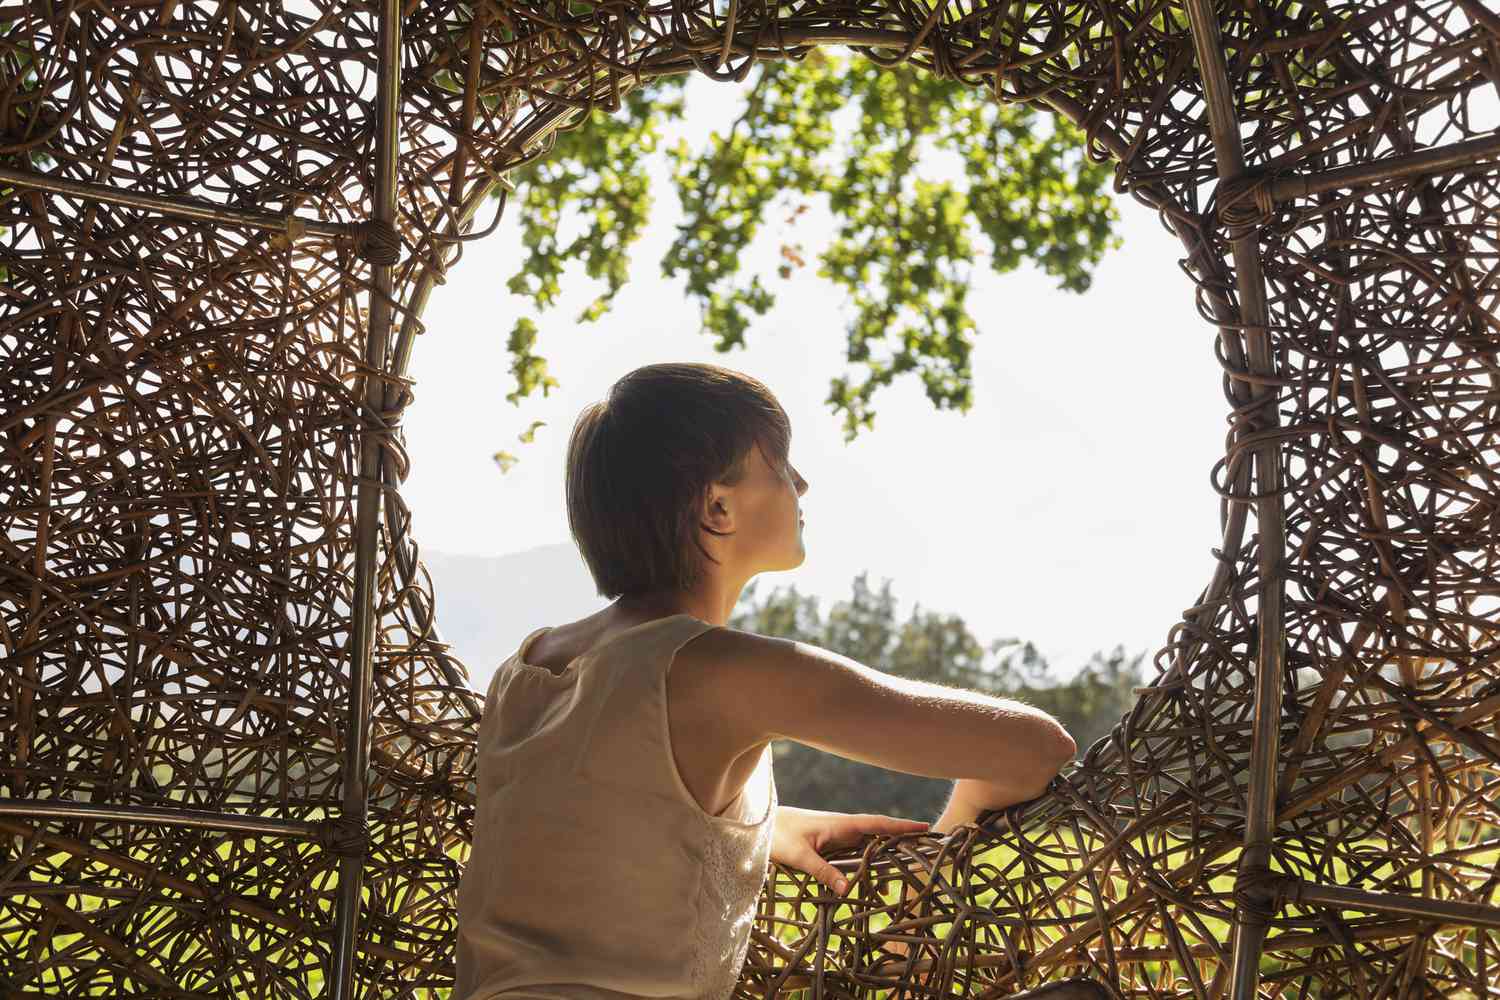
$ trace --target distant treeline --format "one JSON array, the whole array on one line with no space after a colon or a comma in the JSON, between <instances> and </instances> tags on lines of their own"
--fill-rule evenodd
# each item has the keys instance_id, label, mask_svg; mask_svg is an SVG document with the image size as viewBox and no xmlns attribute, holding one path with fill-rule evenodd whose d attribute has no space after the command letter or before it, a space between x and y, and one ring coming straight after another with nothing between
<instances>
[{"instance_id":1,"label":"distant treeline","mask_svg":"<svg viewBox=\"0 0 1500 1000\"><path fill-rule=\"evenodd\" d=\"M754 582L745 589L730 627L806 642L840 654L881 672L1012 698L1047 711L1065 725L1082 752L1110 731L1135 702L1134 688L1145 684L1141 671L1145 651L1129 659L1119 645L1109 654L1096 653L1065 681L1059 681L1033 644L1009 637L983 646L959 616L933 613L917 606L906 622L897 622L889 580L878 594L870 590L862 573L855 581L852 599L834 604L825 617L819 613L817 598L799 595L794 588L778 590L757 603ZM946 802L951 782L895 772L838 757L789 740L781 740L772 745L778 794L782 804L852 813L876 813L933 820Z\"/></svg>"}]
</instances>

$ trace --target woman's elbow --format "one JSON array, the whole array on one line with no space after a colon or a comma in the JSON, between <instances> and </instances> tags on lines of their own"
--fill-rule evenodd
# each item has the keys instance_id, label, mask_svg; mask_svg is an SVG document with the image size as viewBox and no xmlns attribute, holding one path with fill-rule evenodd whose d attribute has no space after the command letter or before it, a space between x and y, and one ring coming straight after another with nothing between
<instances>
[{"instance_id":1,"label":"woman's elbow","mask_svg":"<svg viewBox=\"0 0 1500 1000\"><path fill-rule=\"evenodd\" d=\"M1076 753L1076 743L1061 725L1051 727L1040 737L1035 745L1038 756L1029 785L1021 792L1028 800L1045 794L1052 781L1068 763L1072 761Z\"/></svg>"},{"instance_id":2,"label":"woman's elbow","mask_svg":"<svg viewBox=\"0 0 1500 1000\"><path fill-rule=\"evenodd\" d=\"M1077 752L1077 744L1068 732L1060 725L1056 729L1055 742L1059 757L1058 770L1074 759Z\"/></svg>"},{"instance_id":3,"label":"woman's elbow","mask_svg":"<svg viewBox=\"0 0 1500 1000\"><path fill-rule=\"evenodd\" d=\"M1050 782L1061 770L1065 766L1074 759L1077 751L1076 743L1068 732L1060 724L1054 723L1047 731L1043 739L1039 741L1039 747L1043 748L1044 768L1046 772L1046 782Z\"/></svg>"}]
</instances>

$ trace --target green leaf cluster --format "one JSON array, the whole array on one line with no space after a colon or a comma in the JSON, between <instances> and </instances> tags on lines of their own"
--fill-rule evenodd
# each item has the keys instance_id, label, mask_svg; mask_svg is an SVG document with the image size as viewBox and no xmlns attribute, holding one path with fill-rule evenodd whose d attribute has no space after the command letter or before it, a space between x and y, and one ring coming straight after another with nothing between
<instances>
[{"instance_id":1,"label":"green leaf cluster","mask_svg":"<svg viewBox=\"0 0 1500 1000\"><path fill-rule=\"evenodd\" d=\"M905 65L889 68L838 49L819 49L800 60L760 64L747 83L738 114L700 147L664 141L669 127L686 113L685 76L656 78L627 93L617 114L598 110L557 135L555 150L512 173L519 195L524 256L506 286L541 311L556 305L565 266L575 259L605 288L576 318L581 324L604 318L627 279L631 247L645 230L654 201L648 174L652 157L664 156L684 215L660 263L664 278L681 278L719 352L742 345L752 322L774 306L777 283L807 264L843 291L851 316L847 330L847 359L864 367L863 377L834 377L826 402L843 413L846 442L874 424L873 395L904 372L915 372L935 406L967 411L972 404L971 348L979 326L966 301L977 261L1002 274L1030 261L1067 291L1084 292L1103 253L1120 245L1113 229L1119 218L1108 190L1112 169L1084 156L1084 134L1067 120L1022 105L997 103L989 93ZM800 242L783 244L775 273L755 273L746 267L750 249L775 212L795 227L812 204L826 207L835 222L832 238L809 254ZM534 349L535 321L523 315L512 336L517 403L537 387L556 386ZM985 328L1025 336L986 316ZM560 237L565 219L576 235Z\"/></svg>"}]
</instances>

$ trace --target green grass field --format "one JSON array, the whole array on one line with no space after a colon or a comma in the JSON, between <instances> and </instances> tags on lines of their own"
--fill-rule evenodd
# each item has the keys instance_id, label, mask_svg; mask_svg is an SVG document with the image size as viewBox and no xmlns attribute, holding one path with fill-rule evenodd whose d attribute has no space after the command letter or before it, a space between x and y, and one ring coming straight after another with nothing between
<instances>
[{"instance_id":1,"label":"green grass field","mask_svg":"<svg viewBox=\"0 0 1500 1000\"><path fill-rule=\"evenodd\" d=\"M1002 845L972 856L973 869L1004 886L1006 899L996 888L976 893L972 904L1005 913L1014 909L1014 893L1030 899L1057 892L1067 873L1029 873L1014 850ZM317 949L272 941L250 921L235 924L240 946L277 969L277 979L297 983L286 996L297 996L298 986L309 997L323 995L325 983ZM59 923L46 942L37 942L31 930L0 927L0 952L27 965L35 961L64 966L89 963L101 949L87 934ZM271 995L254 988L228 991L213 986L215 950L198 941L178 940L168 963L178 969L202 962L201 971L180 988L211 991L216 995L250 998ZM1169 947L1165 934L1139 918L1154 916L1149 910L1117 926L1115 946L1145 949ZM1196 915L1194 919L1177 921L1187 947L1230 940L1230 921L1211 915ZM791 946L804 933L794 922L815 922L816 905L779 902L774 905L778 939ZM1121 966L1131 978L1167 992L1171 978L1181 972L1175 960L1145 959ZM320 909L324 925L331 925L337 871L325 864L301 893ZM1214 860L1215 875L1207 882L1226 910L1231 904L1237 848ZM1474 968L1478 960L1474 935L1453 929L1443 933L1441 944L1456 960ZM48 897L84 916L114 902L111 898L80 891ZM1107 907L1127 894L1131 887L1115 866L1094 876ZM1192 853L1192 844L1153 835L1153 853L1177 866ZM1467 853L1465 872L1490 872L1500 863L1500 846L1482 846ZM105 881L117 874L112 866L89 860L73 869L76 882ZM1033 846L1040 853L1066 859L1079 853L1070 836L1058 836ZM57 871L77 858L61 852L31 859L31 868ZM860 889L854 889L851 900L834 905L833 920L854 920L859 911ZM1286 971L1287 961L1267 953L1261 960L1262 975L1271 983ZM1067 892L1081 913L1093 912L1086 880ZM33 977L11 984L0 974L0 985L47 994L48 984ZM279 880L271 879L266 895L246 894L248 898L276 911ZM1395 875L1389 863L1363 868L1365 884ZM227 838L215 848L218 859L231 866L239 838ZM169 905L160 905L160 913L140 911L137 925L148 926L171 917ZM885 913L871 913L866 920L869 931L880 932L892 922ZM1330 870L1339 884L1348 884L1348 863L1335 857ZM120 996L122 984L115 983L88 992L93 996ZM880 896L887 904L896 900L900 885L890 879ZM451 990L436 987L416 995L448 1000ZM390 906L401 908L409 888L391 891ZM952 922L935 924L933 932L939 939L952 929ZM1357 846L1355 854L1376 856L1377 844ZM235 874L238 881L254 880L254 865ZM1206 980L1212 973L1211 959L1196 961ZM138 978L130 992L145 992L151 984ZM807 988L786 994L796 1000L811 994ZM449 853L455 861L463 861L462 844ZM1317 916L1288 907L1282 915ZM1090 945L1104 964L1097 936ZM153 858L137 855L133 859L151 867ZM1450 993L1458 1000L1473 994ZM781 892L791 891L783 877Z\"/></svg>"}]
</instances>

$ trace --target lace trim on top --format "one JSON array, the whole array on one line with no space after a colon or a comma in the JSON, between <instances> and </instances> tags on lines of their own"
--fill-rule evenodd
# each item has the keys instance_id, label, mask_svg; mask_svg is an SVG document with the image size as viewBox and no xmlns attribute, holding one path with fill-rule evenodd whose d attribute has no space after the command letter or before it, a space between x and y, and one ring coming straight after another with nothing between
<instances>
[{"instance_id":1,"label":"lace trim on top","mask_svg":"<svg viewBox=\"0 0 1500 1000\"><path fill-rule=\"evenodd\" d=\"M728 827L705 820L705 869L700 898L700 916L692 980L698 987L697 997L706 1000L729 1000L743 970L758 903L766 876L777 795L771 763L771 749L768 744L754 780L747 782L738 812L743 823L763 814L766 821L755 827Z\"/></svg>"}]
</instances>

